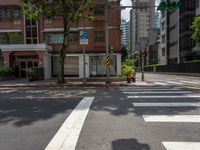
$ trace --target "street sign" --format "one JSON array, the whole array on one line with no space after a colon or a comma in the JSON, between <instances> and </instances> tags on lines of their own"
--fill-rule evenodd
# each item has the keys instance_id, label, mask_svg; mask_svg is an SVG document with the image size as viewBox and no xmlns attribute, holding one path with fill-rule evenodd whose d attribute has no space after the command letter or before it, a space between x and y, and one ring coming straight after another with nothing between
<instances>
[{"instance_id":1,"label":"street sign","mask_svg":"<svg viewBox=\"0 0 200 150\"><path fill-rule=\"evenodd\" d=\"M88 31L86 30L81 30L80 33L80 45L88 45Z\"/></svg>"}]
</instances>

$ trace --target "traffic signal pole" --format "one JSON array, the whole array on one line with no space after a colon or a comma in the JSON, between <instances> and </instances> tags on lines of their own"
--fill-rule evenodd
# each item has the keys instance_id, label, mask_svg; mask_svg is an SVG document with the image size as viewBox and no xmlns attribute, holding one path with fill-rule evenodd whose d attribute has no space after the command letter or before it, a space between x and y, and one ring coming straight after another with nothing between
<instances>
[{"instance_id":1,"label":"traffic signal pole","mask_svg":"<svg viewBox=\"0 0 200 150\"><path fill-rule=\"evenodd\" d=\"M109 54L109 22L108 7L108 0L104 0L105 6L104 5L105 9L105 42L106 52L106 56L110 55ZM106 75L107 79L106 77L106 83L110 83L111 82L110 79L110 67L106 67Z\"/></svg>"}]
</instances>

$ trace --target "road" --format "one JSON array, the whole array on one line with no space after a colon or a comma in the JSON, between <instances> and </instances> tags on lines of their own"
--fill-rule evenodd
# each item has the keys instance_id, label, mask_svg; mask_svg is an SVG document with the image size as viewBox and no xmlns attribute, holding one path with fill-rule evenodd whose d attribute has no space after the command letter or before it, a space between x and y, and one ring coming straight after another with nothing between
<instances>
[{"instance_id":1,"label":"road","mask_svg":"<svg viewBox=\"0 0 200 150\"><path fill-rule=\"evenodd\" d=\"M175 75L159 74L149 73L145 73L145 80L148 81L152 82L158 85L164 85L162 86L172 85L184 87L192 89L195 89L200 90L200 77L183 76ZM141 77L141 75L140 74L137 75L138 79L139 81Z\"/></svg>"},{"instance_id":2,"label":"road","mask_svg":"<svg viewBox=\"0 0 200 150\"><path fill-rule=\"evenodd\" d=\"M47 89L13 88L9 89L3 88L0 91L0 145L2 150L67 150L158 150L200 150L200 144L200 90L195 90L171 83L163 85L154 82L163 82L162 80L168 78L165 76L154 76L151 74L147 77L149 85L140 86L91 87L79 88ZM178 82L182 83L180 77L173 77L169 76L170 81ZM192 78L183 81L197 82L199 78Z\"/></svg>"}]
</instances>

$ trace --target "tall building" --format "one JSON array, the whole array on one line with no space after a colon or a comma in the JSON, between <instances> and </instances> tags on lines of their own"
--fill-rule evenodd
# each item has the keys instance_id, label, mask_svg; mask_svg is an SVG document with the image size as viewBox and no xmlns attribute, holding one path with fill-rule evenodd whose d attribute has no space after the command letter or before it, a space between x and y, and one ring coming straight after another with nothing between
<instances>
[{"instance_id":1,"label":"tall building","mask_svg":"<svg viewBox=\"0 0 200 150\"><path fill-rule=\"evenodd\" d=\"M156 12L155 15L155 28L158 28L159 30L160 26L160 12Z\"/></svg>"},{"instance_id":2,"label":"tall building","mask_svg":"<svg viewBox=\"0 0 200 150\"><path fill-rule=\"evenodd\" d=\"M196 0L196 16L199 16L200 14L200 0Z\"/></svg>"},{"instance_id":3,"label":"tall building","mask_svg":"<svg viewBox=\"0 0 200 150\"><path fill-rule=\"evenodd\" d=\"M179 63L190 60L195 59L195 57L199 57L195 55L194 56L193 49L195 46L195 42L193 41L191 37L193 33L191 26L195 16L196 6L196 1L199 1L197 0L189 0L191 1L185 0L180 0L181 4L180 8L173 12L162 12L161 19L161 43L162 57L159 58L161 64L168 64ZM165 1L169 1L167 0L162 0Z\"/></svg>"},{"instance_id":4,"label":"tall building","mask_svg":"<svg viewBox=\"0 0 200 150\"><path fill-rule=\"evenodd\" d=\"M121 22L121 45L128 45L129 41L128 42L129 38L129 32L128 34L129 30L129 24L126 20L122 19Z\"/></svg>"},{"instance_id":5,"label":"tall building","mask_svg":"<svg viewBox=\"0 0 200 150\"><path fill-rule=\"evenodd\" d=\"M163 65L167 64L167 39L168 35L167 32L168 16L167 12L163 11L162 13L161 11L161 21L160 25L161 23L160 32L160 45L161 47L159 52L158 52L159 54L158 63ZM163 0L161 1L165 1L167 0Z\"/></svg>"},{"instance_id":6,"label":"tall building","mask_svg":"<svg viewBox=\"0 0 200 150\"><path fill-rule=\"evenodd\" d=\"M146 6L154 6L155 4L155 0L132 0L132 3L133 7L143 7L143 9L132 9L130 12L131 33L132 38L131 39L131 49L133 54L135 50L136 51L141 50L147 47L148 41L148 37L149 29L154 28L155 26L155 8L151 7L145 9Z\"/></svg>"},{"instance_id":7,"label":"tall building","mask_svg":"<svg viewBox=\"0 0 200 150\"><path fill-rule=\"evenodd\" d=\"M16 72L16 76L21 78L27 76L26 70L31 67L40 67L44 68L44 74L46 79L50 78L57 75L58 61L58 52L62 45L63 39L63 22L62 17L57 16L51 19L45 19L41 18L37 20L30 19L22 13L21 4L22 6L22 0L0 0L0 47L3 57L3 66L13 68ZM70 26L69 45L67 51L64 68L64 72L65 76L76 76L82 78L83 76L83 46L79 44L79 34L82 29L87 29L89 37L88 45L85 46L86 52L86 77L95 76L102 76L106 75L105 60L105 54L106 50L105 43L105 28L104 5L104 0L94 0L95 6L95 20L91 21L81 20L79 22L75 22ZM109 7L109 18L112 18L109 23L109 45L113 47L115 51L111 55L111 75L121 75L121 56L120 52L121 48L121 34L120 29L121 17L121 13L118 8L120 5L120 0L113 0L109 1L109 5L115 7Z\"/></svg>"}]
</instances>

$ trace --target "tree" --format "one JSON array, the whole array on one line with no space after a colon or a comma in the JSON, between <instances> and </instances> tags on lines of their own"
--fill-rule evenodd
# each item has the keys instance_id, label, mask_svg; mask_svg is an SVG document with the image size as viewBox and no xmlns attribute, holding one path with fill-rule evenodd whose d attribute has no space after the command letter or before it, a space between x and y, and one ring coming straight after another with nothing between
<instances>
[{"instance_id":1,"label":"tree","mask_svg":"<svg viewBox=\"0 0 200 150\"><path fill-rule=\"evenodd\" d=\"M194 39L198 44L199 46L200 44L200 16L197 16L193 22L192 24L192 28L194 31L193 36L192 34L192 39Z\"/></svg>"},{"instance_id":2,"label":"tree","mask_svg":"<svg viewBox=\"0 0 200 150\"><path fill-rule=\"evenodd\" d=\"M161 2L158 7L157 10L164 11L172 12L179 8L180 8L181 4L180 1L176 1L170 2L171 1L167 2Z\"/></svg>"},{"instance_id":3,"label":"tree","mask_svg":"<svg viewBox=\"0 0 200 150\"><path fill-rule=\"evenodd\" d=\"M121 50L122 58L122 62L126 59L128 58L128 49L127 45L123 45L122 49Z\"/></svg>"},{"instance_id":4,"label":"tree","mask_svg":"<svg viewBox=\"0 0 200 150\"><path fill-rule=\"evenodd\" d=\"M81 19L86 18L90 20L94 18L92 13L93 9L93 4L92 0L50 0L52 1L46 0L26 0L23 4L23 8L24 12L29 18L36 19L45 18L49 19L55 17L53 16L58 16L62 17L63 21L63 26L64 30L63 33L64 37L62 45L62 47L59 51L59 62L58 75L57 81L58 79L58 83L64 83L64 62L66 54L66 52L68 48L68 43L70 27L71 27L72 23L79 21ZM83 13L88 12L87 16Z\"/></svg>"}]
</instances>

